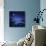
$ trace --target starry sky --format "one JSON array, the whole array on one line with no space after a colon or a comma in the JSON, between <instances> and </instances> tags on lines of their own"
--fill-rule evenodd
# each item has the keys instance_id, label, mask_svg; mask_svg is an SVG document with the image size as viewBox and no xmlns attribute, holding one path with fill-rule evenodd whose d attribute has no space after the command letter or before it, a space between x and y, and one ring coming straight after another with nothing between
<instances>
[{"instance_id":1,"label":"starry sky","mask_svg":"<svg viewBox=\"0 0 46 46\"><path fill-rule=\"evenodd\" d=\"M12 12L11 10L10 15L10 23L13 27L14 24L14 26L19 24L20 25L24 25L25 23L25 12L23 11L16 11L18 12L14 11Z\"/></svg>"}]
</instances>

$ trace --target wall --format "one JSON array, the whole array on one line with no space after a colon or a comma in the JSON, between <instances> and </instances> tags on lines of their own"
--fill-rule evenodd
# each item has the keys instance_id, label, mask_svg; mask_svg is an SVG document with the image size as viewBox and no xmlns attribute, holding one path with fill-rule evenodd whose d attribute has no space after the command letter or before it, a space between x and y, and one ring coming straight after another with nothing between
<instances>
[{"instance_id":1,"label":"wall","mask_svg":"<svg viewBox=\"0 0 46 46\"><path fill-rule=\"evenodd\" d=\"M46 0L42 0L40 1L40 8L41 10L46 9ZM43 17L44 20L43 22L42 21L40 21L40 25L45 26L46 27L46 11L43 13L42 17ZM46 35L45 36L46 36ZM46 39L46 38L45 38ZM46 41L46 40L45 41ZM45 43L46 43L46 42Z\"/></svg>"},{"instance_id":2,"label":"wall","mask_svg":"<svg viewBox=\"0 0 46 46\"><path fill-rule=\"evenodd\" d=\"M41 24L42 25L46 27L46 11L44 11L42 16L44 20L43 19L43 23L42 21L40 22ZM46 9L46 0L41 0L40 3L41 1L40 6L41 11L44 9Z\"/></svg>"},{"instance_id":3,"label":"wall","mask_svg":"<svg viewBox=\"0 0 46 46\"><path fill-rule=\"evenodd\" d=\"M40 10L40 0L4 0L4 36L5 40L10 41L17 41L21 38L25 36L28 32L32 30L32 25L36 24L34 23L36 22L33 22L34 17L36 17L35 11L36 12ZM20 28L14 27L15 28L9 27L9 11L12 11L10 10L15 11L25 11L26 13L26 26L23 28L21 28L19 27Z\"/></svg>"}]
</instances>

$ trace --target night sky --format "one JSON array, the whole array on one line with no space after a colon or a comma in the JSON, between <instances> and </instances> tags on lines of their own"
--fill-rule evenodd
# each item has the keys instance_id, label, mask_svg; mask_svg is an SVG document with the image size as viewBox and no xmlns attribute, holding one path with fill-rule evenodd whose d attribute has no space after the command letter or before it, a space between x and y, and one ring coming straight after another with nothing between
<instances>
[{"instance_id":1,"label":"night sky","mask_svg":"<svg viewBox=\"0 0 46 46\"><path fill-rule=\"evenodd\" d=\"M25 27L25 12L23 11L10 11L9 14L9 26L12 27Z\"/></svg>"}]
</instances>

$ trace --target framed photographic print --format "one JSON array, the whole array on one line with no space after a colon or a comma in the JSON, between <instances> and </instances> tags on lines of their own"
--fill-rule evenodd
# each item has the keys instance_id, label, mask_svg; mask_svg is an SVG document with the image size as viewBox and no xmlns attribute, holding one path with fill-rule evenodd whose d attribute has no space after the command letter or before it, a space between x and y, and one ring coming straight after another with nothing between
<instances>
[{"instance_id":1,"label":"framed photographic print","mask_svg":"<svg viewBox=\"0 0 46 46\"><path fill-rule=\"evenodd\" d=\"M9 26L12 27L25 27L25 11L9 11Z\"/></svg>"}]
</instances>

